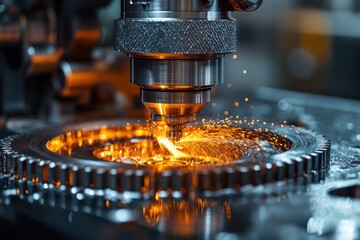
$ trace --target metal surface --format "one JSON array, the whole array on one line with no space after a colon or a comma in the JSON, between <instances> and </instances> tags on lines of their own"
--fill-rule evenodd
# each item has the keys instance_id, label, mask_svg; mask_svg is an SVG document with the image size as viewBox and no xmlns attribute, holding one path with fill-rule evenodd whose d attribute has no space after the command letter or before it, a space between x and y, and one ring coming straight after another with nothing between
<instances>
[{"instance_id":1,"label":"metal surface","mask_svg":"<svg viewBox=\"0 0 360 240\"><path fill-rule=\"evenodd\" d=\"M359 183L359 122L360 106L359 102L286 91L260 88L255 91L247 91L246 96L251 99L250 103L239 108L232 107L219 95L217 99L217 107L202 110L205 118L223 112L222 104L226 105L231 114L252 117L277 124L295 124L304 128L324 134L331 142L331 154L330 169L322 180L315 174L318 184L299 185L281 182L244 187L238 194L224 194L220 197L170 198L148 200L134 199L130 202L102 201L103 192L89 190L85 193L79 192L74 187L74 194L69 193L64 195L50 184L42 194L27 194L25 185L19 185L21 194L19 199L18 191L2 191L0 215L15 226L32 226L25 234L30 235L41 229L44 237L78 239L115 239L126 236L127 239L162 239L166 238L177 239L222 239L230 236L237 239L288 239L290 235L297 239L321 240L326 239L356 239L360 231L359 206L357 191ZM134 186L138 184L134 179L140 179L142 175L141 170L136 177L133 171L129 171L131 178L127 182ZM47 167L51 172L62 167L52 165ZM240 98L238 91L231 92L227 95ZM167 179L171 176L164 173L163 180ZM33 219L42 224L36 227ZM93 173L83 168L84 174ZM97 184L101 184L102 178L97 178ZM102 176L101 169L95 175ZM163 181L164 187L170 182ZM24 144L29 146L31 139ZM205 178L214 179L205 174ZM7 179L2 178L2 183Z\"/></svg>"},{"instance_id":2,"label":"metal surface","mask_svg":"<svg viewBox=\"0 0 360 240\"><path fill-rule=\"evenodd\" d=\"M151 114L151 119L156 122L166 123L167 127L167 136L174 140L180 139L182 135L182 131L185 127L185 124L189 122L194 122L196 119L196 113L200 111L210 100L210 89L207 89L195 91L186 91L166 92L159 90L153 90L141 89L142 101L145 106Z\"/></svg>"},{"instance_id":3,"label":"metal surface","mask_svg":"<svg viewBox=\"0 0 360 240\"><path fill-rule=\"evenodd\" d=\"M186 90L193 89L193 90L212 87L223 82L223 56L216 56L212 57L209 57L189 59L149 59L148 58L140 59L135 58L131 60L131 65L132 77L131 82L140 86L147 88L169 90L179 90L183 89Z\"/></svg>"},{"instance_id":4,"label":"metal surface","mask_svg":"<svg viewBox=\"0 0 360 240\"><path fill-rule=\"evenodd\" d=\"M202 19L196 20L192 19L185 19L171 20L155 19L151 20L147 19L140 20L128 19L119 19L115 21L116 31L116 40L115 45L117 50L127 53L134 54L144 54L148 53L167 54L207 54L228 53L235 52L236 48L236 22L234 18L224 19L213 19L215 20Z\"/></svg>"},{"instance_id":5,"label":"metal surface","mask_svg":"<svg viewBox=\"0 0 360 240\"><path fill-rule=\"evenodd\" d=\"M278 182L296 183L300 185L312 182L317 182L324 178L326 172L329 168L330 152L330 143L320 135L299 128L263 126L261 127L269 129L269 133L256 132L257 128L248 128L261 141L265 142L263 155L246 149L243 156L232 163L186 167L174 167L164 171L118 162L106 162L93 155L95 150L111 143L122 142L135 142L149 137L147 132L139 125L128 125L117 122L101 122L82 125L66 126L62 128L52 128L21 136L16 136L1 140L1 168L5 177L15 186L23 184L26 189L43 189L44 185L51 184L60 191L76 187L83 190L90 189L102 191L109 190L103 193L103 199L113 199L129 201L134 198L138 199L152 199L161 192L162 197L211 196L219 196L241 192L243 187ZM49 150L48 141L62 134L72 149L70 157L67 151L60 155ZM281 137L276 141L283 142L289 142L291 148L281 153L273 153L269 139L274 134L287 137ZM146 147L142 149L138 145L139 151L152 151ZM135 151L132 146L128 151ZM78 144L84 144L79 149ZM238 125L239 130L244 126ZM270 146L265 146L267 141ZM190 156L196 158L201 156Z\"/></svg>"}]
</instances>

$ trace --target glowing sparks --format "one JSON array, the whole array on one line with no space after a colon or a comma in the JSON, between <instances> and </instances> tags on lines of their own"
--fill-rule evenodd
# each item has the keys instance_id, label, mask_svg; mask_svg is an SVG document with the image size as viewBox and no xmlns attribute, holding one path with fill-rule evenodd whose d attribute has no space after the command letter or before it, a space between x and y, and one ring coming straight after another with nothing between
<instances>
[{"instance_id":1,"label":"glowing sparks","mask_svg":"<svg viewBox=\"0 0 360 240\"><path fill-rule=\"evenodd\" d=\"M183 153L179 150L176 147L168 138L160 137L157 138L157 139L159 143L163 146L176 158L186 158L187 156L187 155Z\"/></svg>"},{"instance_id":2,"label":"glowing sparks","mask_svg":"<svg viewBox=\"0 0 360 240\"><path fill-rule=\"evenodd\" d=\"M253 161L258 161L260 155L265 157L269 154L267 150L271 149L270 153L279 153L287 150L292 145L286 139L270 132L267 127L255 128L256 123L262 124L267 124L257 119L246 119L245 116L242 120L238 115L235 117L229 116L224 119L218 121L202 119L200 126L188 126L183 130L182 137L179 141L174 142L167 138L165 133L166 129L163 125L155 124L142 125L138 124L87 130L86 129L75 132L68 132L63 135L58 136L47 142L46 147L51 151L58 154L66 156L71 156L83 147L92 149L94 157L107 161L129 164L140 166L154 167L157 171L161 171L175 167L200 167L209 164L231 164L245 156L254 156ZM252 130L240 127L239 124L251 127Z\"/></svg>"},{"instance_id":3,"label":"glowing sparks","mask_svg":"<svg viewBox=\"0 0 360 240\"><path fill-rule=\"evenodd\" d=\"M235 102L234 105L235 107L239 107L240 103L239 105L239 102Z\"/></svg>"},{"instance_id":4,"label":"glowing sparks","mask_svg":"<svg viewBox=\"0 0 360 240\"><path fill-rule=\"evenodd\" d=\"M247 70L243 70L243 74L246 75L247 74Z\"/></svg>"},{"instance_id":5,"label":"glowing sparks","mask_svg":"<svg viewBox=\"0 0 360 240\"><path fill-rule=\"evenodd\" d=\"M249 102L249 98L246 97L244 100L245 102Z\"/></svg>"},{"instance_id":6,"label":"glowing sparks","mask_svg":"<svg viewBox=\"0 0 360 240\"><path fill-rule=\"evenodd\" d=\"M235 60L239 57L235 54L233 56L234 61Z\"/></svg>"}]
</instances>

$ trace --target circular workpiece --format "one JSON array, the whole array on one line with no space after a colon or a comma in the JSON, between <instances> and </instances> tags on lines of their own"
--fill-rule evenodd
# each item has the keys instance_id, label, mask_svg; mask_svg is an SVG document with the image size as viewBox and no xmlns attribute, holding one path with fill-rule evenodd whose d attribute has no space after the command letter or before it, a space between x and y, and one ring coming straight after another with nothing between
<instances>
[{"instance_id":1,"label":"circular workpiece","mask_svg":"<svg viewBox=\"0 0 360 240\"><path fill-rule=\"evenodd\" d=\"M239 193L245 187L265 184L297 182L302 184L320 180L329 168L330 154L330 142L323 136L305 129L287 126L269 126L265 125L257 127L246 125L210 126L192 126L174 148L168 147L170 143L162 137L156 138L146 125L138 123L128 124L121 122L101 122L52 128L21 135L13 136L0 140L2 175L8 177L14 185L21 184L28 188L40 190L46 186L65 191L65 189L100 190L103 197L108 195L119 199L150 198L156 196L169 197L213 195L218 196L231 193Z\"/></svg>"}]
</instances>

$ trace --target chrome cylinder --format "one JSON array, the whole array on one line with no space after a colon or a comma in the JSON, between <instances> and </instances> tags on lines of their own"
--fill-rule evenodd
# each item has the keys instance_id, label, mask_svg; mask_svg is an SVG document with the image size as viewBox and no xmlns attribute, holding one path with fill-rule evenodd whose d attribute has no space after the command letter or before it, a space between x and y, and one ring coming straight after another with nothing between
<instances>
[{"instance_id":1,"label":"chrome cylinder","mask_svg":"<svg viewBox=\"0 0 360 240\"><path fill-rule=\"evenodd\" d=\"M223 55L216 55L218 56L190 59L164 59L131 57L131 82L145 88L164 89L170 90L173 89L192 89L207 88L223 82Z\"/></svg>"}]
</instances>

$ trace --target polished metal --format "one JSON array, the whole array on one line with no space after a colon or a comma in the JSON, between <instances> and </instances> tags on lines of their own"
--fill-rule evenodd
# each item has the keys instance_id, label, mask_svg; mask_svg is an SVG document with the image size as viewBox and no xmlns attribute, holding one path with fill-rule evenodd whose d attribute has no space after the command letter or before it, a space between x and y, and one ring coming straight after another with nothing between
<instances>
[{"instance_id":1,"label":"polished metal","mask_svg":"<svg viewBox=\"0 0 360 240\"><path fill-rule=\"evenodd\" d=\"M148 2L144 4L132 4L133 1L123 1L122 10L122 18L173 18L174 20L195 18L221 18L230 17L230 13L226 10L231 10L225 0L204 0L206 1L198 0L153 0L151 1L141 1L143 2Z\"/></svg>"},{"instance_id":2,"label":"polished metal","mask_svg":"<svg viewBox=\"0 0 360 240\"><path fill-rule=\"evenodd\" d=\"M160 89L159 90L142 88L141 91L141 100L144 102L158 103L171 104L195 104L206 103L210 101L210 88L203 89L199 90L183 91L164 91Z\"/></svg>"},{"instance_id":3,"label":"polished metal","mask_svg":"<svg viewBox=\"0 0 360 240\"><path fill-rule=\"evenodd\" d=\"M230 16L232 11L245 11L254 10L261 4L262 0L256 1L204 0L123 0L121 8L121 18L115 20L115 49L125 53L131 58L131 83L141 86L141 97L142 101L150 112L153 121L161 121L169 125L169 136L181 137L181 131L185 124L196 119L196 113L202 109L210 100L210 88L223 82L223 56L236 51L236 20Z\"/></svg>"},{"instance_id":4,"label":"polished metal","mask_svg":"<svg viewBox=\"0 0 360 240\"><path fill-rule=\"evenodd\" d=\"M223 60L222 56L218 56L214 57L210 57L199 59L165 59L143 58L131 58L131 82L138 85L146 88L167 89L189 89L206 88L214 86L223 82Z\"/></svg>"},{"instance_id":5,"label":"polished metal","mask_svg":"<svg viewBox=\"0 0 360 240\"><path fill-rule=\"evenodd\" d=\"M208 88L197 90L169 91L164 91L160 89L151 89L141 88L141 100L151 114L152 120L162 122L168 125L166 132L167 136L175 140L181 139L181 133L187 122L191 122L196 120L196 115L210 100L210 88Z\"/></svg>"}]
</instances>

